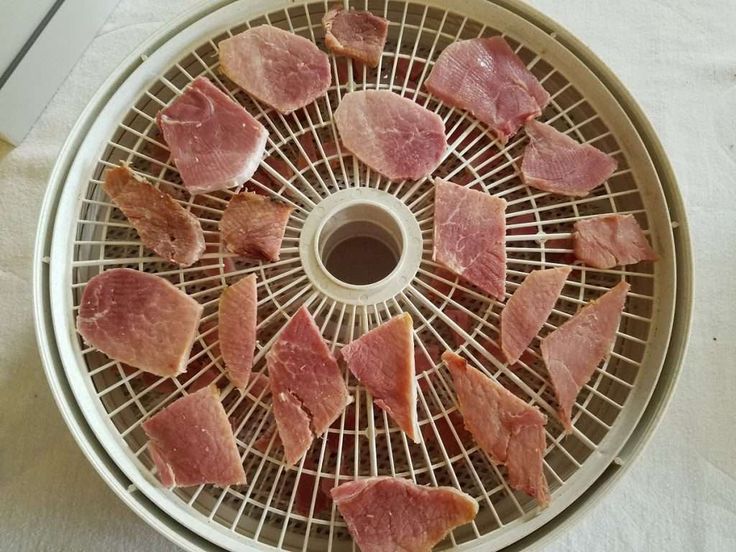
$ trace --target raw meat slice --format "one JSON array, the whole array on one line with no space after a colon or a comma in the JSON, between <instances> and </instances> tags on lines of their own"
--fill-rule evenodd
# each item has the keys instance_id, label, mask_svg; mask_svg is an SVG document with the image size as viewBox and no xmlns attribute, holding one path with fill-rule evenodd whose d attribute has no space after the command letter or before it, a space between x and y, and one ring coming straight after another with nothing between
<instances>
[{"instance_id":1,"label":"raw meat slice","mask_svg":"<svg viewBox=\"0 0 736 552\"><path fill-rule=\"evenodd\" d=\"M549 316L572 269L568 267L560 267L551 269L531 271L516 290L508 301L501 314L501 338L502 350L508 363L513 364L517 362L526 348L538 333Z\"/></svg>"},{"instance_id":2,"label":"raw meat slice","mask_svg":"<svg viewBox=\"0 0 736 552\"><path fill-rule=\"evenodd\" d=\"M658 257L652 248L634 216L614 214L577 221L574 226L573 239L573 247L576 258L588 265L596 268L607 269L619 265L635 264L641 261L656 261Z\"/></svg>"},{"instance_id":3,"label":"raw meat slice","mask_svg":"<svg viewBox=\"0 0 736 552\"><path fill-rule=\"evenodd\" d=\"M418 180L431 174L440 163L447 146L442 119L437 115L409 99L387 90L364 90L345 94L334 114L334 119L342 141L346 149L371 168L393 181L406 180Z\"/></svg>"},{"instance_id":4,"label":"raw meat slice","mask_svg":"<svg viewBox=\"0 0 736 552\"><path fill-rule=\"evenodd\" d=\"M289 32L269 25L261 25L222 41L218 44L220 67L223 73L246 92L257 99L283 113L289 113L307 105L325 94L331 83L330 65L328 56L317 48L310 40Z\"/></svg>"},{"instance_id":5,"label":"raw meat slice","mask_svg":"<svg viewBox=\"0 0 736 552\"><path fill-rule=\"evenodd\" d=\"M292 211L292 207L265 196L250 192L242 192L232 197L225 209L219 224L221 235L227 249L233 253L251 258L269 261L278 261L280 254L280 249L288 220Z\"/></svg>"},{"instance_id":6,"label":"raw meat slice","mask_svg":"<svg viewBox=\"0 0 736 552\"><path fill-rule=\"evenodd\" d=\"M200 222L193 214L185 209L169 195L153 187L150 183L134 174L126 165L109 170L106 174L103 188L137 231L144 245L166 260L184 267L190 266L199 259L205 249L205 240Z\"/></svg>"},{"instance_id":7,"label":"raw meat slice","mask_svg":"<svg viewBox=\"0 0 736 552\"><path fill-rule=\"evenodd\" d=\"M373 396L374 402L388 414L413 442L419 442L419 437L416 407L417 395L414 358L413 333L413 322L410 314L404 313L393 318L370 331L342 348L341 353L349 369Z\"/></svg>"},{"instance_id":8,"label":"raw meat slice","mask_svg":"<svg viewBox=\"0 0 736 552\"><path fill-rule=\"evenodd\" d=\"M167 487L186 487L204 484L213 484L219 487L246 484L246 478L233 433L225 411L219 399L219 390L213 385L180 398L142 424L143 429L150 440L149 448L162 484Z\"/></svg>"},{"instance_id":9,"label":"raw meat slice","mask_svg":"<svg viewBox=\"0 0 736 552\"><path fill-rule=\"evenodd\" d=\"M170 149L173 160L185 186L190 193L203 193L224 189L242 184L253 175L263 156L268 135L264 126L253 117L242 107L217 88L206 77L198 77L168 106L158 113L156 120Z\"/></svg>"},{"instance_id":10,"label":"raw meat slice","mask_svg":"<svg viewBox=\"0 0 736 552\"><path fill-rule=\"evenodd\" d=\"M257 294L255 274L250 274L224 290L219 298L218 329L221 353L226 367L227 375L234 386L242 390L246 388L250 378L256 341Z\"/></svg>"},{"instance_id":11,"label":"raw meat slice","mask_svg":"<svg viewBox=\"0 0 736 552\"><path fill-rule=\"evenodd\" d=\"M166 280L157 276L131 269L120 268L106 271L93 277L84 288L77 319L78 330L87 344L97 348L111 358L153 374L166 377L178 375L184 371L204 307Z\"/></svg>"},{"instance_id":12,"label":"raw meat slice","mask_svg":"<svg viewBox=\"0 0 736 552\"><path fill-rule=\"evenodd\" d=\"M441 179L435 178L434 237L433 260L439 263L498 300L503 301L505 294L506 258L505 245L505 215L506 201L483 192L469 189Z\"/></svg>"},{"instance_id":13,"label":"raw meat slice","mask_svg":"<svg viewBox=\"0 0 736 552\"><path fill-rule=\"evenodd\" d=\"M349 532L362 552L428 552L452 530L473 520L478 512L478 505L472 497L451 487L427 487L417 485L407 480L391 477L373 477L344 483L331 490L332 498L347 524Z\"/></svg>"},{"instance_id":14,"label":"raw meat slice","mask_svg":"<svg viewBox=\"0 0 736 552\"><path fill-rule=\"evenodd\" d=\"M540 115L551 97L502 37L466 39L451 44L441 53L425 83L427 89L435 96L447 104L467 111L490 127L500 142L504 144L528 121Z\"/></svg>"},{"instance_id":15,"label":"raw meat slice","mask_svg":"<svg viewBox=\"0 0 736 552\"><path fill-rule=\"evenodd\" d=\"M622 281L609 291L584 307L570 319L542 340L541 350L558 402L560 420L568 431L572 429L571 417L572 407L580 390L588 381L598 365L609 353L614 341L630 284Z\"/></svg>"},{"instance_id":16,"label":"raw meat slice","mask_svg":"<svg viewBox=\"0 0 736 552\"><path fill-rule=\"evenodd\" d=\"M322 337L318 328L306 307L302 306L280 332L266 357L273 400L273 408L280 437L283 443L288 464L293 465L300 459L310 446L314 436L321 436L352 400L343 379L336 361Z\"/></svg>"},{"instance_id":17,"label":"raw meat slice","mask_svg":"<svg viewBox=\"0 0 736 552\"><path fill-rule=\"evenodd\" d=\"M549 503L549 490L543 471L543 458L545 450L544 426L547 419L538 409L527 404L496 382L469 365L462 357L448 351L441 356L452 376L465 426L471 433L478 444L489 456L493 462L506 466L511 487L534 497L542 507Z\"/></svg>"},{"instance_id":18,"label":"raw meat slice","mask_svg":"<svg viewBox=\"0 0 736 552\"><path fill-rule=\"evenodd\" d=\"M529 121L524 128L530 140L524 151L521 169L523 182L527 185L543 191L573 197L584 197L610 177L616 169L617 163L613 158L589 144L581 144L549 125L536 121Z\"/></svg>"},{"instance_id":19,"label":"raw meat slice","mask_svg":"<svg viewBox=\"0 0 736 552\"><path fill-rule=\"evenodd\" d=\"M322 21L325 31L325 45L337 55L344 55L360 61L371 67L376 67L380 60L386 41L388 30L388 20L374 15L367 11L345 10L340 6L327 11Z\"/></svg>"}]
</instances>

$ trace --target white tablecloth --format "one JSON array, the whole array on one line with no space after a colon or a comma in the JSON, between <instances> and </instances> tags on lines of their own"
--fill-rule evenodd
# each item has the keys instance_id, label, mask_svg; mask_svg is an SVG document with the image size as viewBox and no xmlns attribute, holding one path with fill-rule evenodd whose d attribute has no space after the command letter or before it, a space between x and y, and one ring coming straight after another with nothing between
<instances>
[{"instance_id":1,"label":"white tablecloth","mask_svg":"<svg viewBox=\"0 0 736 552\"><path fill-rule=\"evenodd\" d=\"M666 550L736 551L736 419L733 406L736 395L736 287L733 282L736 267L736 3L732 0L676 1L533 0L533 4L563 24L591 47L622 79L650 117L674 165L687 206L694 248L695 310L690 345L677 391L664 420L643 454L609 495L547 548L553 551ZM196 3L192 0L122 0L24 142L14 150L0 142L0 314L0 550L103 550L107 552L138 550L171 550L175 548L125 507L98 477L74 443L54 405L43 374L34 339L31 298L31 258L36 222L47 178L60 147L73 122L102 81L133 48L173 16Z\"/></svg>"}]
</instances>

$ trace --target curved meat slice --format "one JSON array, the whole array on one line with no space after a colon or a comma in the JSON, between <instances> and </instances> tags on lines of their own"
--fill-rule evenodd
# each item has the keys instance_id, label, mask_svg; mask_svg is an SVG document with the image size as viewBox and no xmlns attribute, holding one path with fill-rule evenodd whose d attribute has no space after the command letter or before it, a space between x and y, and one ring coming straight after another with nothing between
<instances>
[{"instance_id":1,"label":"curved meat slice","mask_svg":"<svg viewBox=\"0 0 736 552\"><path fill-rule=\"evenodd\" d=\"M589 380L598 365L609 353L614 341L630 285L622 281L609 291L584 307L570 319L542 340L541 351L558 401L560 421L568 431L572 429L571 417L572 407L580 390Z\"/></svg>"},{"instance_id":2,"label":"curved meat slice","mask_svg":"<svg viewBox=\"0 0 736 552\"><path fill-rule=\"evenodd\" d=\"M503 301L505 294L506 258L505 245L505 215L506 201L483 192L469 189L438 178L435 181L434 233L433 260L439 263L498 300Z\"/></svg>"},{"instance_id":3,"label":"curved meat slice","mask_svg":"<svg viewBox=\"0 0 736 552\"><path fill-rule=\"evenodd\" d=\"M173 160L185 186L190 193L204 193L236 186L245 182L253 175L263 156L268 135L266 129L242 107L217 88L206 77L198 77L168 106L158 113L156 120L170 149Z\"/></svg>"},{"instance_id":4,"label":"curved meat slice","mask_svg":"<svg viewBox=\"0 0 736 552\"><path fill-rule=\"evenodd\" d=\"M496 382L469 365L462 357L448 351L441 356L452 376L465 426L471 433L481 449L487 453L493 462L506 465L510 487L522 491L536 499L541 506L546 506L550 500L547 482L543 472L543 458L545 450L544 426L547 419L538 409L527 404Z\"/></svg>"},{"instance_id":5,"label":"curved meat slice","mask_svg":"<svg viewBox=\"0 0 736 552\"><path fill-rule=\"evenodd\" d=\"M447 146L442 119L437 115L409 99L387 90L364 90L345 94L334 114L334 119L344 147L372 169L393 181L406 180L418 180L431 174L440 163Z\"/></svg>"},{"instance_id":6,"label":"curved meat slice","mask_svg":"<svg viewBox=\"0 0 736 552\"><path fill-rule=\"evenodd\" d=\"M427 487L417 485L407 480L393 477L373 477L344 483L331 490L331 495L361 552L382 552L395 551L428 552L455 528L473 521L478 511L478 505L472 497L451 487Z\"/></svg>"},{"instance_id":7,"label":"curved meat slice","mask_svg":"<svg viewBox=\"0 0 736 552\"><path fill-rule=\"evenodd\" d=\"M262 25L245 31L218 43L220 68L225 75L251 96L285 114L305 106L325 94L331 83L329 57L310 40L284 30L268 25Z\"/></svg>"},{"instance_id":8,"label":"curved meat slice","mask_svg":"<svg viewBox=\"0 0 736 552\"><path fill-rule=\"evenodd\" d=\"M455 42L446 47L437 60L425 82L426 88L435 96L447 104L467 111L490 127L500 142L504 144L528 121L540 115L551 97L502 37L472 39Z\"/></svg>"},{"instance_id":9,"label":"curved meat slice","mask_svg":"<svg viewBox=\"0 0 736 552\"><path fill-rule=\"evenodd\" d=\"M380 60L386 41L388 30L388 20L374 15L367 11L345 10L340 6L327 11L322 21L325 31L325 45L337 55L344 55L362 62L371 67L376 67Z\"/></svg>"},{"instance_id":10,"label":"curved meat slice","mask_svg":"<svg viewBox=\"0 0 736 552\"><path fill-rule=\"evenodd\" d=\"M251 373L256 340L257 296L255 274L250 274L224 290L220 296L219 305L218 322L219 344L223 359L225 363L228 377L234 386L242 390L247 386Z\"/></svg>"},{"instance_id":11,"label":"curved meat slice","mask_svg":"<svg viewBox=\"0 0 736 552\"><path fill-rule=\"evenodd\" d=\"M614 214L577 221L574 226L573 239L573 247L576 258L588 265L596 268L607 269L619 265L635 264L641 261L655 261L659 258L650 245L636 219L633 215L622 215Z\"/></svg>"},{"instance_id":12,"label":"curved meat slice","mask_svg":"<svg viewBox=\"0 0 736 552\"><path fill-rule=\"evenodd\" d=\"M184 372L203 309L201 305L166 280L157 276L131 269L120 268L106 271L90 279L84 289L77 318L77 328L87 344L97 348L111 358L156 375L167 377L177 375Z\"/></svg>"}]
</instances>

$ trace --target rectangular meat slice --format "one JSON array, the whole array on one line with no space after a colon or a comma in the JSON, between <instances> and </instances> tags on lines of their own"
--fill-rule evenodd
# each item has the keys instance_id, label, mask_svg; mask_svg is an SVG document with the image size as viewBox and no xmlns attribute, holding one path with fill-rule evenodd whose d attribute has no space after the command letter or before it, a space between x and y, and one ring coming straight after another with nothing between
<instances>
[{"instance_id":1,"label":"rectangular meat slice","mask_svg":"<svg viewBox=\"0 0 736 552\"><path fill-rule=\"evenodd\" d=\"M577 259L592 267L606 269L619 265L635 264L641 261L655 261L659 258L650 245L644 233L633 215L625 215L613 214L581 220L575 223L573 235L573 250Z\"/></svg>"},{"instance_id":2,"label":"rectangular meat slice","mask_svg":"<svg viewBox=\"0 0 736 552\"><path fill-rule=\"evenodd\" d=\"M224 290L220 296L218 312L218 329L220 350L226 367L227 375L234 386L242 390L246 388L251 374L256 341L257 303L256 274L250 274Z\"/></svg>"},{"instance_id":3,"label":"rectangular meat slice","mask_svg":"<svg viewBox=\"0 0 736 552\"><path fill-rule=\"evenodd\" d=\"M384 18L376 16L367 11L346 10L341 7L337 7L328 11L323 18L322 22L325 30L325 45L337 55L343 55L360 61L371 67L376 67L379 63L386 41L389 22Z\"/></svg>"}]
</instances>

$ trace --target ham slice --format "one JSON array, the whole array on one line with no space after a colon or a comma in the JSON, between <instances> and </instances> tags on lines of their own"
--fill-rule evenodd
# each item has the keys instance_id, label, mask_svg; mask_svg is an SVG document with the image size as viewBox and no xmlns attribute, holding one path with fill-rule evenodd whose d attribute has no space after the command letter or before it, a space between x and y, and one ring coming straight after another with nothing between
<instances>
[{"instance_id":1,"label":"ham slice","mask_svg":"<svg viewBox=\"0 0 736 552\"><path fill-rule=\"evenodd\" d=\"M416 408L417 393L414 361L413 324L411 316L405 312L380 325L344 347L341 352L349 369L373 396L374 402L388 414L407 435L413 442L419 442L419 435Z\"/></svg>"},{"instance_id":2,"label":"ham slice","mask_svg":"<svg viewBox=\"0 0 736 552\"><path fill-rule=\"evenodd\" d=\"M478 505L472 497L451 487L427 487L417 485L407 480L391 477L373 477L345 483L331 490L331 495L361 552L382 552L395 551L428 552L455 528L473 521L478 511Z\"/></svg>"},{"instance_id":3,"label":"ham slice","mask_svg":"<svg viewBox=\"0 0 736 552\"><path fill-rule=\"evenodd\" d=\"M581 144L547 124L536 121L530 121L525 128L530 141L524 152L521 168L523 182L527 185L543 191L573 197L584 197L608 179L616 169L618 163L611 157L589 144Z\"/></svg>"},{"instance_id":4,"label":"ham slice","mask_svg":"<svg viewBox=\"0 0 736 552\"><path fill-rule=\"evenodd\" d=\"M255 274L250 274L224 290L220 297L218 319L219 346L225 363L228 377L234 386L242 390L246 388L250 378L256 341L257 295Z\"/></svg>"},{"instance_id":5,"label":"ham slice","mask_svg":"<svg viewBox=\"0 0 736 552\"><path fill-rule=\"evenodd\" d=\"M522 491L535 498L542 507L548 505L550 497L547 482L543 472L543 458L545 450L544 426L547 419L538 409L527 404L499 384L468 365L465 359L448 351L441 356L452 376L465 426L471 433L482 450L487 453L494 463L506 465L509 482L512 488Z\"/></svg>"},{"instance_id":6,"label":"ham slice","mask_svg":"<svg viewBox=\"0 0 736 552\"><path fill-rule=\"evenodd\" d=\"M572 269L568 267L561 267L545 270L537 270L530 272L508 301L501 314L501 340L502 350L508 363L513 364L517 362L526 348L538 333L549 316Z\"/></svg>"},{"instance_id":7,"label":"ham slice","mask_svg":"<svg viewBox=\"0 0 736 552\"><path fill-rule=\"evenodd\" d=\"M442 119L437 115L407 98L386 90L364 90L345 94L334 114L334 120L345 148L372 169L393 181L422 179L432 173L440 163L447 146Z\"/></svg>"},{"instance_id":8,"label":"ham slice","mask_svg":"<svg viewBox=\"0 0 736 552\"><path fill-rule=\"evenodd\" d=\"M571 417L572 407L580 390L589 380L598 365L609 353L614 341L630 285L622 281L611 290L582 308L578 313L542 340L541 350L558 402L560 420L568 431L572 429Z\"/></svg>"},{"instance_id":9,"label":"ham slice","mask_svg":"<svg viewBox=\"0 0 736 552\"><path fill-rule=\"evenodd\" d=\"M637 221L633 215L622 215L614 214L577 221L574 226L573 239L573 250L577 259L592 267L606 269L619 265L635 264L641 261L656 261L658 257L652 248Z\"/></svg>"},{"instance_id":10,"label":"ham slice","mask_svg":"<svg viewBox=\"0 0 736 552\"><path fill-rule=\"evenodd\" d=\"M141 425L150 440L149 449L157 469L160 482L167 487L186 487L205 484L211 484L221 487L246 484L246 476L239 456L235 439L225 411L219 399L219 391L213 384L177 400Z\"/></svg>"},{"instance_id":11,"label":"ham slice","mask_svg":"<svg viewBox=\"0 0 736 552\"><path fill-rule=\"evenodd\" d=\"M269 25L261 25L222 41L218 44L220 68L225 75L251 96L285 114L305 106L325 94L331 83L330 65L328 56L317 48L310 40L289 32Z\"/></svg>"},{"instance_id":12,"label":"ham slice","mask_svg":"<svg viewBox=\"0 0 736 552\"><path fill-rule=\"evenodd\" d=\"M77 319L78 330L86 343L98 349L111 358L156 375L166 377L178 375L184 371L197 330L203 307L169 282L157 276L131 269L120 268L106 271L90 279L84 289Z\"/></svg>"},{"instance_id":13,"label":"ham slice","mask_svg":"<svg viewBox=\"0 0 736 552\"><path fill-rule=\"evenodd\" d=\"M169 195L156 189L144 179L137 176L126 165L109 170L106 174L103 188L137 231L144 245L166 260L184 267L190 266L198 260L205 250L205 240L200 222L194 215L185 209Z\"/></svg>"},{"instance_id":14,"label":"ham slice","mask_svg":"<svg viewBox=\"0 0 736 552\"><path fill-rule=\"evenodd\" d=\"M502 37L468 39L452 43L441 53L425 83L427 89L436 97L448 105L468 111L476 118L488 125L499 141L504 144L528 121L540 115L549 101L550 96Z\"/></svg>"},{"instance_id":15,"label":"ham slice","mask_svg":"<svg viewBox=\"0 0 736 552\"><path fill-rule=\"evenodd\" d=\"M371 67L377 67L386 42L389 21L366 11L345 10L341 7L337 7L328 11L323 18L322 22L325 30L325 45L337 55L343 55L360 61Z\"/></svg>"},{"instance_id":16,"label":"ham slice","mask_svg":"<svg viewBox=\"0 0 736 552\"><path fill-rule=\"evenodd\" d=\"M206 77L198 77L168 106L159 112L156 120L170 149L173 160L186 188L193 194L210 192L240 185L253 175L263 157L268 134L265 128L241 106L216 87Z\"/></svg>"},{"instance_id":17,"label":"ham slice","mask_svg":"<svg viewBox=\"0 0 736 552\"><path fill-rule=\"evenodd\" d=\"M505 292L506 257L505 248L505 215L506 201L483 192L469 189L441 179L435 179L434 237L433 260L441 264L451 271L500 301L504 300Z\"/></svg>"}]
</instances>

